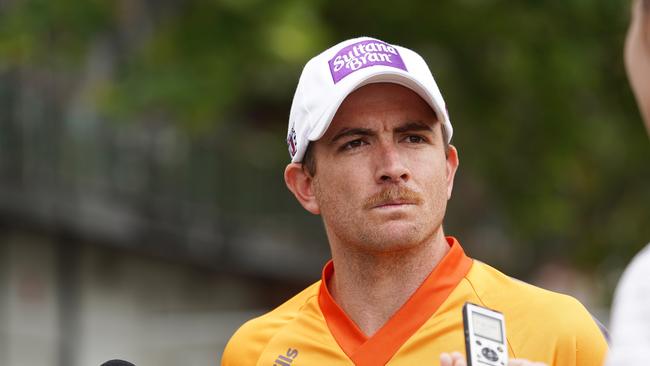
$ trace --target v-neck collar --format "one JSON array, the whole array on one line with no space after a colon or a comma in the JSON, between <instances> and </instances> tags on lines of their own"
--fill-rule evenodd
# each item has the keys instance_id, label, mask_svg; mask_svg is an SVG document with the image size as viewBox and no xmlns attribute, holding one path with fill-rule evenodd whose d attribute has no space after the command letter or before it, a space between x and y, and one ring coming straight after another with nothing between
<instances>
[{"instance_id":1,"label":"v-neck collar","mask_svg":"<svg viewBox=\"0 0 650 366\"><path fill-rule=\"evenodd\" d=\"M437 310L469 270L472 264L472 259L466 256L459 242L454 237L445 237L451 248L421 285L399 310L371 337L367 337L337 304L332 297L328 289L327 284L334 272L334 265L331 260L324 266L318 299L320 307L331 333L342 349L357 366L370 366L385 365L397 351Z\"/></svg>"}]
</instances>

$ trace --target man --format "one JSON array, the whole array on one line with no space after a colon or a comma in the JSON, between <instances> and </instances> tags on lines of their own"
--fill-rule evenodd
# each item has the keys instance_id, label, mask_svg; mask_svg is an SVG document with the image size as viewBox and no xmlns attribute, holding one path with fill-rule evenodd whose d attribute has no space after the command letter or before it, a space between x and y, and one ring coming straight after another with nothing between
<instances>
[{"instance_id":1,"label":"man","mask_svg":"<svg viewBox=\"0 0 650 366\"><path fill-rule=\"evenodd\" d=\"M248 322L235 333L224 351L222 365L433 365L463 362L457 353L447 353L465 349L461 308L468 301L503 312L506 320L507 350L511 357L532 359L552 365L601 365L606 351L606 343L599 329L583 306L570 297L549 292L512 279L485 264L467 258L458 240L444 235L442 224L458 164L458 150L449 144L453 132L443 99L425 61L412 50L364 37L345 41L325 51L308 62L303 70L291 108L287 140L292 160L284 171L287 186L306 210L322 216L333 259L324 266L322 279L271 312Z\"/></svg>"}]
</instances>

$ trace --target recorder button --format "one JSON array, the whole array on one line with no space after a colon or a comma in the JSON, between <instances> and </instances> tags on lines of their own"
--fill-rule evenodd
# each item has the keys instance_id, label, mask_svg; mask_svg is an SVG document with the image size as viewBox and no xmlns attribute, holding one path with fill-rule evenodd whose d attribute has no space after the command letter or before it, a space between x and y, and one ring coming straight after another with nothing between
<instances>
[{"instance_id":1,"label":"recorder button","mask_svg":"<svg viewBox=\"0 0 650 366\"><path fill-rule=\"evenodd\" d=\"M499 358L495 351L487 347L484 347L481 351L482 355L489 360L494 362L498 360Z\"/></svg>"},{"instance_id":2,"label":"recorder button","mask_svg":"<svg viewBox=\"0 0 650 366\"><path fill-rule=\"evenodd\" d=\"M480 346L483 344L478 340L476 340L476 344Z\"/></svg>"},{"instance_id":3,"label":"recorder button","mask_svg":"<svg viewBox=\"0 0 650 366\"><path fill-rule=\"evenodd\" d=\"M502 347L498 346L497 349L501 354L503 351Z\"/></svg>"}]
</instances>

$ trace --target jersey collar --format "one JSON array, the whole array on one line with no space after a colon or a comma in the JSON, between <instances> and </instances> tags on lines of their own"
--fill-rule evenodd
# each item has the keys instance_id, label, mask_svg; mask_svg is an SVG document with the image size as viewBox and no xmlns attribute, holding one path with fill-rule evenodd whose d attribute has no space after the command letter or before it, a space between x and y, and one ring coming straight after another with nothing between
<instances>
[{"instance_id":1,"label":"jersey collar","mask_svg":"<svg viewBox=\"0 0 650 366\"><path fill-rule=\"evenodd\" d=\"M341 348L356 365L385 365L397 351L436 311L470 269L473 260L466 256L459 242L454 237L445 237L450 249L440 262L409 299L372 337L367 337L336 303L328 290L327 283L334 272L334 265L331 260L324 266L318 299L320 307L330 331Z\"/></svg>"}]
</instances>

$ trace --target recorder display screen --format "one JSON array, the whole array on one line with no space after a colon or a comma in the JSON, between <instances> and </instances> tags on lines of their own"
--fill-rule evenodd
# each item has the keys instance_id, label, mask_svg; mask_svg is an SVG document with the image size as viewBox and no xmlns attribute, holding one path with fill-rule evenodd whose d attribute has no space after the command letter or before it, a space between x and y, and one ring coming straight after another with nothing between
<instances>
[{"instance_id":1,"label":"recorder display screen","mask_svg":"<svg viewBox=\"0 0 650 366\"><path fill-rule=\"evenodd\" d=\"M473 332L478 336L492 340L501 343L503 343L501 323L499 319L496 319L489 316L478 313L474 313L472 318L473 320Z\"/></svg>"}]
</instances>

